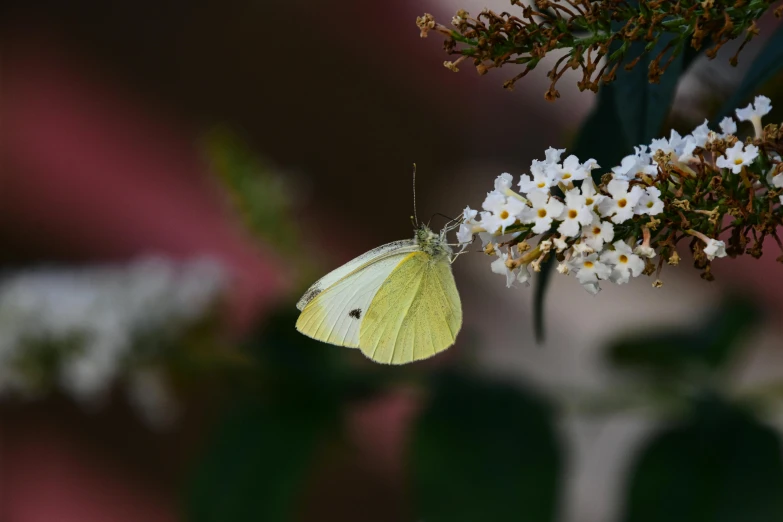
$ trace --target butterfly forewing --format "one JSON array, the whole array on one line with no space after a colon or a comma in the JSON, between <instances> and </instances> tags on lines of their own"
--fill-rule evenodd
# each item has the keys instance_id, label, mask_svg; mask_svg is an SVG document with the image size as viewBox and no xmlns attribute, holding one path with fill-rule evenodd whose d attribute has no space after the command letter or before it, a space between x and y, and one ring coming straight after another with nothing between
<instances>
[{"instance_id":1,"label":"butterfly forewing","mask_svg":"<svg viewBox=\"0 0 783 522\"><path fill-rule=\"evenodd\" d=\"M408 255L409 251L408 245L403 244L391 249L376 249L374 257L363 255L324 277L311 287L300 302L305 301L302 312L297 320L296 328L305 335L324 342L349 347L359 347L359 327L365 318L365 314L375 294L398 263ZM323 291L317 287L325 281L330 284ZM348 271L343 269L351 264L355 269ZM342 272L342 277L335 277L336 272ZM396 244L392 243L381 248Z\"/></svg>"},{"instance_id":2,"label":"butterfly forewing","mask_svg":"<svg viewBox=\"0 0 783 522\"><path fill-rule=\"evenodd\" d=\"M413 240L400 240L383 245L369 251L341 266L320 279L309 288L297 303L297 307L300 311L304 309L306 305L318 295L324 292L337 283L348 278L356 273L388 256L414 251L418 248Z\"/></svg>"}]
</instances>

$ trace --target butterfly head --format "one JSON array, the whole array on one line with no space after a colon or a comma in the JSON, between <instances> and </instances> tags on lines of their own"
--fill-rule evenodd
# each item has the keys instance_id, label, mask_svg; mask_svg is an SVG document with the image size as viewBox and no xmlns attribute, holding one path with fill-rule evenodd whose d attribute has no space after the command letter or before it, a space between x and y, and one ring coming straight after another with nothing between
<instances>
[{"instance_id":1,"label":"butterfly head","mask_svg":"<svg viewBox=\"0 0 783 522\"><path fill-rule=\"evenodd\" d=\"M421 250L435 258L448 257L452 255L452 251L446 240L445 234L445 230L439 234L433 231L425 225L422 225L416 230L414 239Z\"/></svg>"}]
</instances>

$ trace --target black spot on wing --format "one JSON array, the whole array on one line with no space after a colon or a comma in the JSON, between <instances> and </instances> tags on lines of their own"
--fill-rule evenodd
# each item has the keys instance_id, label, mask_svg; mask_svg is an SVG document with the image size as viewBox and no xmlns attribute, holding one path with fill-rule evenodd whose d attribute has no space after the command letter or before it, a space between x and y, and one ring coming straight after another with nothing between
<instances>
[{"instance_id":1,"label":"black spot on wing","mask_svg":"<svg viewBox=\"0 0 783 522\"><path fill-rule=\"evenodd\" d=\"M358 308L351 310L348 315L353 318L357 319L361 319L362 310Z\"/></svg>"}]
</instances>

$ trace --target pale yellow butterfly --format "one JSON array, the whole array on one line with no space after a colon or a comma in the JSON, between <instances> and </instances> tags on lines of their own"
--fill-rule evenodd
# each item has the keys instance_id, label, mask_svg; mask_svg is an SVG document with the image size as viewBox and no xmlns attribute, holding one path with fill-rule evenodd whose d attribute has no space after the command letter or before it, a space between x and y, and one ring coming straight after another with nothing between
<instances>
[{"instance_id":1,"label":"pale yellow butterfly","mask_svg":"<svg viewBox=\"0 0 783 522\"><path fill-rule=\"evenodd\" d=\"M296 305L301 312L295 327L303 334L326 343L360 349L364 355L377 362L389 364L403 364L430 357L453 345L462 324L461 304L450 266L454 256L445 238L450 226L437 234L424 225L415 230L414 239L393 242L371 250L328 274L311 286Z\"/></svg>"}]
</instances>

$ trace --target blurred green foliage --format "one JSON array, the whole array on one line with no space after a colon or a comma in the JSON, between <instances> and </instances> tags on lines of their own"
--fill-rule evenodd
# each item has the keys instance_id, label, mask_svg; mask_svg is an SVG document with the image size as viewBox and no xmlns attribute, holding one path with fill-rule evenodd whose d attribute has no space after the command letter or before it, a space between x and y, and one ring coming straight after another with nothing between
<instances>
[{"instance_id":1,"label":"blurred green foliage","mask_svg":"<svg viewBox=\"0 0 783 522\"><path fill-rule=\"evenodd\" d=\"M204 150L215 174L227 191L236 210L242 218L247 228L259 237L276 248L289 253L298 246L298 233L291 215L290 185L283 176L261 160L236 133L224 127L215 127L204 136Z\"/></svg>"},{"instance_id":2,"label":"blurred green foliage","mask_svg":"<svg viewBox=\"0 0 783 522\"><path fill-rule=\"evenodd\" d=\"M419 515L429 522L452 522L486 520L509 520L554 521L557 513L560 486L562 481L562 451L554 426L552 409L544 400L517 387L454 374L440 375L432 384L432 398L414 426L410 452L410 473Z\"/></svg>"},{"instance_id":3,"label":"blurred green foliage","mask_svg":"<svg viewBox=\"0 0 783 522\"><path fill-rule=\"evenodd\" d=\"M560 513L567 456L559 430L557 405L540 393L451 366L428 374L409 368L384 367L357 360L355 352L324 345L298 334L292 326L296 313L286 312L274 317L243 350L252 363L227 384L228 411L218 422L187 491L188 519L199 522L263 520L273 522L307 520L302 516L314 476L323 476L323 449L333 447L352 448L344 424L347 412L360 401L379 397L401 383L417 386L422 405L409 430L405 463L415 520L452 522L486 520L556 521ZM622 519L627 522L763 522L783 519L783 466L779 436L725 386L725 376L761 315L749 300L732 295L713 313L689 329L623 337L607 347L606 357L618 370L634 372L637 385L660 389L684 406L664 411L663 424L638 451L628 474ZM687 388L673 382L687 378ZM333 520L326 512L320 520Z\"/></svg>"},{"instance_id":4,"label":"blurred green foliage","mask_svg":"<svg viewBox=\"0 0 783 522\"><path fill-rule=\"evenodd\" d=\"M623 522L769 522L783 519L783 463L780 437L774 430L758 422L750 412L744 411L716 397L707 396L697 402L687 417L680 422L659 432L641 450L631 470Z\"/></svg>"}]
</instances>

